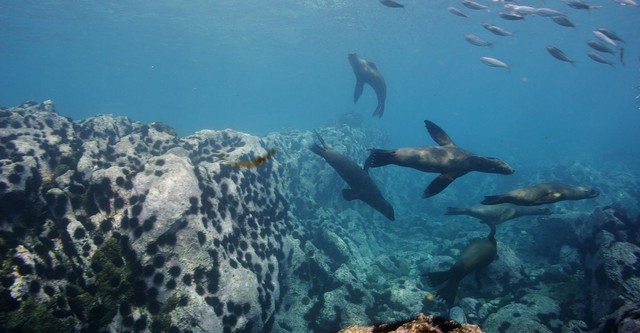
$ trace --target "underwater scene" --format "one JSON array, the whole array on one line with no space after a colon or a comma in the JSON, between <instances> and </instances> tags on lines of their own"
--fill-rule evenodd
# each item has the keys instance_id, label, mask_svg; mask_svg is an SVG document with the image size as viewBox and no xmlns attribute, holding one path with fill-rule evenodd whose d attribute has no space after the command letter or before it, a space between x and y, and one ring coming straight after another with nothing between
<instances>
[{"instance_id":1,"label":"underwater scene","mask_svg":"<svg viewBox=\"0 0 640 333\"><path fill-rule=\"evenodd\" d=\"M0 332L283 332L450 332L531 333L640 332L640 32L640 4L635 0L310 0L233 0L0 1Z\"/></svg>"}]
</instances>

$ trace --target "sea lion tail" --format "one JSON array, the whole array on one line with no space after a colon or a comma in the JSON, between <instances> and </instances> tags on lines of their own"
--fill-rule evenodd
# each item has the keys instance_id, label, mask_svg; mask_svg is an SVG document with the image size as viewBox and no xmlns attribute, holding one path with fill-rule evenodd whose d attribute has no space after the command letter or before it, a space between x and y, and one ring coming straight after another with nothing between
<instances>
[{"instance_id":1,"label":"sea lion tail","mask_svg":"<svg viewBox=\"0 0 640 333\"><path fill-rule=\"evenodd\" d=\"M366 160L364 164L364 170L367 171L371 167L378 167L387 165L392 163L392 162L395 157L395 151L391 150L373 149L369 149L370 155Z\"/></svg>"},{"instance_id":2,"label":"sea lion tail","mask_svg":"<svg viewBox=\"0 0 640 333\"><path fill-rule=\"evenodd\" d=\"M384 112L384 104L379 104L374 111L372 115L373 116L375 117L376 116L379 118L381 118Z\"/></svg>"},{"instance_id":3,"label":"sea lion tail","mask_svg":"<svg viewBox=\"0 0 640 333\"><path fill-rule=\"evenodd\" d=\"M488 205L492 205L499 204L504 202L501 195L495 195L491 196L485 196L485 198L481 203L481 204Z\"/></svg>"},{"instance_id":4,"label":"sea lion tail","mask_svg":"<svg viewBox=\"0 0 640 333\"><path fill-rule=\"evenodd\" d=\"M320 156L324 156L324 154L326 150L322 147L319 145L315 143L314 143L308 147L314 153Z\"/></svg>"},{"instance_id":5,"label":"sea lion tail","mask_svg":"<svg viewBox=\"0 0 640 333\"><path fill-rule=\"evenodd\" d=\"M451 207L447 207L447 211L446 211L445 215L465 215L467 211L467 209L463 208Z\"/></svg>"},{"instance_id":6,"label":"sea lion tail","mask_svg":"<svg viewBox=\"0 0 640 333\"><path fill-rule=\"evenodd\" d=\"M436 287L436 293L439 298L441 298L450 308L453 303L457 294L457 290L460 282L460 277L451 270L446 271L438 272L431 272L426 274L428 281L431 286Z\"/></svg>"}]
</instances>

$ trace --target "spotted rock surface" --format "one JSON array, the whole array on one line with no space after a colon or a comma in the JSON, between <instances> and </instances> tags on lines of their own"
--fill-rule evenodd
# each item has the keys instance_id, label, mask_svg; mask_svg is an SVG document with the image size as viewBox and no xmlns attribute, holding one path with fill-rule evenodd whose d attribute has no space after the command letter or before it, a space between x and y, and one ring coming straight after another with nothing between
<instances>
[{"instance_id":1,"label":"spotted rock surface","mask_svg":"<svg viewBox=\"0 0 640 333\"><path fill-rule=\"evenodd\" d=\"M40 331L49 330L68 331L237 332L256 332L269 330L281 293L281 283L286 273L290 247L288 239L292 229L282 188L282 170L277 160L270 160L259 168L245 169L231 167L227 161L250 160L267 152L260 138L233 131L201 131L181 139L167 126L157 123L143 125L122 117L100 116L74 122L55 113L51 102L29 103L0 111L0 253L2 261L0 296L1 324L6 330Z\"/></svg>"}]
</instances>

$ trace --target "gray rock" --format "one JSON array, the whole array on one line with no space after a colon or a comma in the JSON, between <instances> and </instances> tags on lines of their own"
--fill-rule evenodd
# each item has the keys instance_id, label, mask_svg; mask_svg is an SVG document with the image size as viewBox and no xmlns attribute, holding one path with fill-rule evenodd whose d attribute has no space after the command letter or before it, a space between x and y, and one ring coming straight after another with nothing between
<instances>
[{"instance_id":1,"label":"gray rock","mask_svg":"<svg viewBox=\"0 0 640 333\"><path fill-rule=\"evenodd\" d=\"M481 326L485 331L490 332L512 331L517 332L551 332L555 329L560 329L561 322L554 319L558 317L560 312L560 308L557 302L546 296L538 294L527 294L515 303L508 304L488 316Z\"/></svg>"},{"instance_id":2,"label":"gray rock","mask_svg":"<svg viewBox=\"0 0 640 333\"><path fill-rule=\"evenodd\" d=\"M467 319L464 311L461 307L455 306L449 310L449 318L459 323L467 323Z\"/></svg>"},{"instance_id":3,"label":"gray rock","mask_svg":"<svg viewBox=\"0 0 640 333\"><path fill-rule=\"evenodd\" d=\"M281 294L281 283L288 270L290 224L280 182L281 170L277 160L271 160L255 170L228 166L230 161L245 160L265 154L267 149L259 138L234 131L202 131L181 140L171 128L159 123L142 125L121 117L99 116L74 123L53 112L51 102L41 104L29 103L0 112L2 149L0 153L0 201L2 208L0 223L6 230L4 237L16 238L21 247L11 250L17 264L8 302L18 305L28 294L53 309L54 300L64 296L70 298L59 311L74 314L63 319L50 319L51 326L108 327L119 331L135 322L137 330L149 329L152 321L164 332L171 326L196 332L222 331L226 328L256 332L268 330Z\"/></svg>"},{"instance_id":4,"label":"gray rock","mask_svg":"<svg viewBox=\"0 0 640 333\"><path fill-rule=\"evenodd\" d=\"M592 332L597 333L613 332L624 333L640 332L640 303L635 303L633 304L629 304L618 309L618 310L602 319L597 328Z\"/></svg>"}]
</instances>

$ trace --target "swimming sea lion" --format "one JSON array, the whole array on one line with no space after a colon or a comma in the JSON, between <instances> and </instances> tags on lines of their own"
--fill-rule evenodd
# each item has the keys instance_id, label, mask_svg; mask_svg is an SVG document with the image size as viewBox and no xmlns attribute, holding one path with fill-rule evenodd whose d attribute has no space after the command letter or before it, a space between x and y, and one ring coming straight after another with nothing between
<instances>
[{"instance_id":1,"label":"swimming sea lion","mask_svg":"<svg viewBox=\"0 0 640 333\"><path fill-rule=\"evenodd\" d=\"M499 204L489 206L483 205L479 205L468 208L464 208L448 207L445 215L467 215L481 220L482 223L497 225L509 220L528 215L549 215L553 212L548 208L519 206L510 204Z\"/></svg>"},{"instance_id":2,"label":"swimming sea lion","mask_svg":"<svg viewBox=\"0 0 640 333\"><path fill-rule=\"evenodd\" d=\"M597 197L599 194L598 190L582 186L575 186L559 183L544 183L522 188L516 189L501 195L485 196L485 198L481 203L485 205L493 205L503 203L510 203L522 206L530 206L548 204L565 200L578 200Z\"/></svg>"},{"instance_id":3,"label":"swimming sea lion","mask_svg":"<svg viewBox=\"0 0 640 333\"><path fill-rule=\"evenodd\" d=\"M512 174L515 170L506 163L496 158L477 156L457 146L442 129L432 122L424 120L426 127L433 140L440 146L424 146L412 148L403 148L392 150L370 149L370 155L365 162L365 170L371 167L378 167L390 164L413 168L425 172L441 173L429 185L423 193L422 197L427 198L437 194L443 190L453 181L471 171L504 174Z\"/></svg>"},{"instance_id":4,"label":"swimming sea lion","mask_svg":"<svg viewBox=\"0 0 640 333\"><path fill-rule=\"evenodd\" d=\"M453 265L448 271L432 272L424 274L431 286L436 288L436 294L446 303L448 307L452 306L455 299L460 281L471 272L476 271L476 280L480 286L478 272L479 270L489 265L497 257L497 243L494 236L496 231L495 225L490 224L491 231L487 238L478 238L471 241L466 247Z\"/></svg>"},{"instance_id":5,"label":"swimming sea lion","mask_svg":"<svg viewBox=\"0 0 640 333\"><path fill-rule=\"evenodd\" d=\"M377 96L378 103L376 108L373 113L373 116L383 117L386 97L386 84L382 75L378 70L375 64L366 60L358 58L357 53L351 53L347 56L351 65L357 81L356 82L354 93L354 103L356 103L363 92L364 84L367 83L373 88Z\"/></svg>"},{"instance_id":6,"label":"swimming sea lion","mask_svg":"<svg viewBox=\"0 0 640 333\"><path fill-rule=\"evenodd\" d=\"M366 172L356 163L347 157L328 148L320 136L316 133L323 146L314 143L309 149L316 154L324 158L350 187L342 191L343 198L348 201L357 199L361 200L384 215L387 219L394 221L394 211L392 205L385 200L377 186Z\"/></svg>"},{"instance_id":7,"label":"swimming sea lion","mask_svg":"<svg viewBox=\"0 0 640 333\"><path fill-rule=\"evenodd\" d=\"M399 3L392 0L379 0L382 5L392 8L404 8L405 6Z\"/></svg>"}]
</instances>

